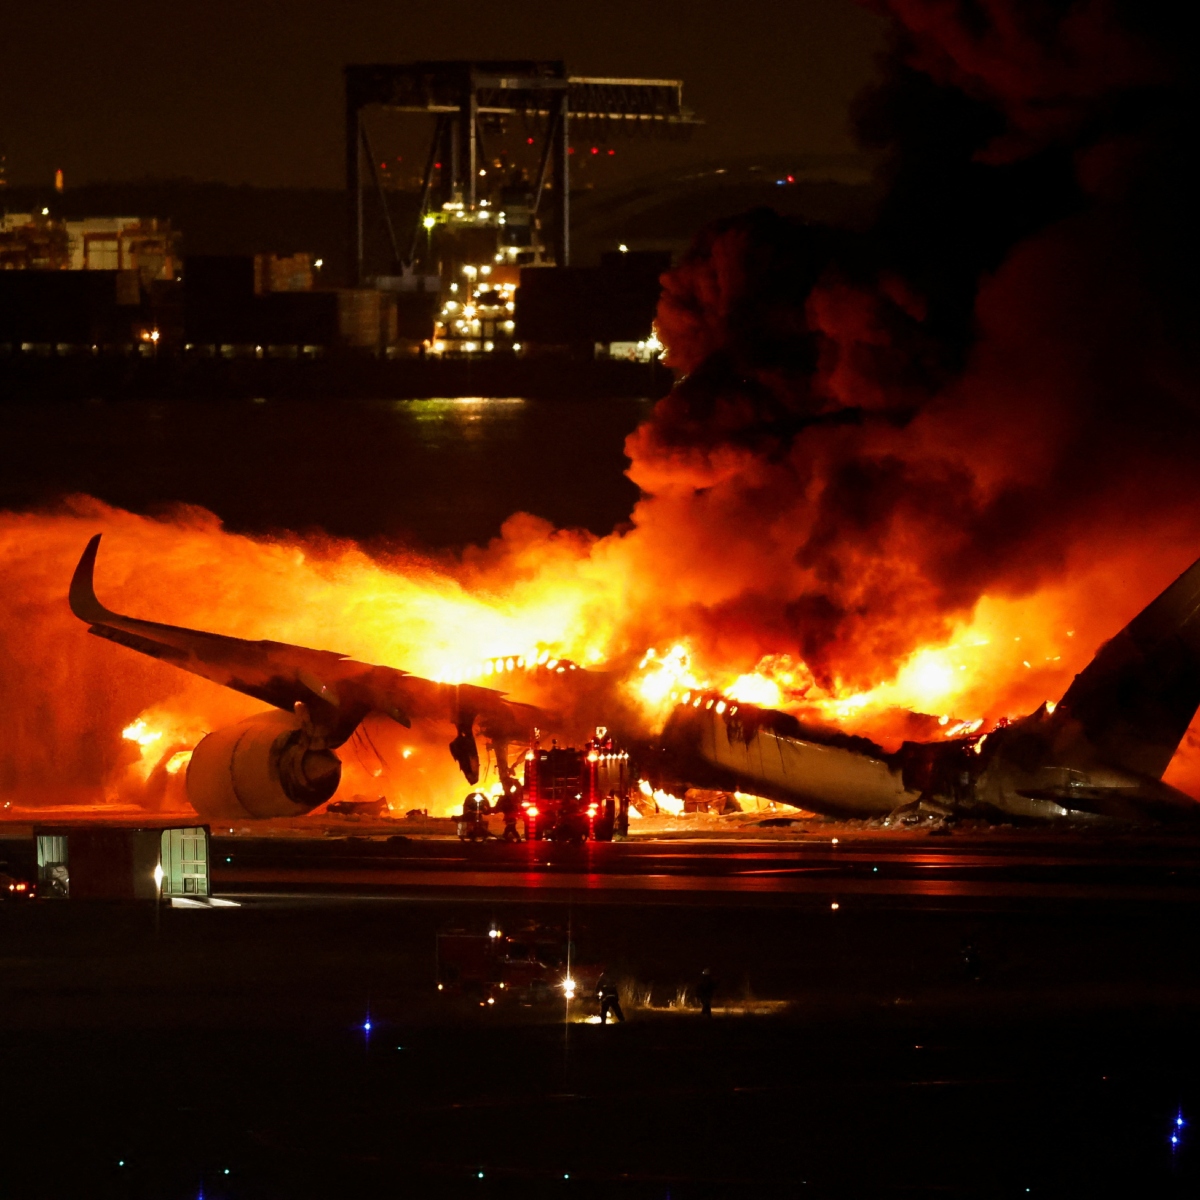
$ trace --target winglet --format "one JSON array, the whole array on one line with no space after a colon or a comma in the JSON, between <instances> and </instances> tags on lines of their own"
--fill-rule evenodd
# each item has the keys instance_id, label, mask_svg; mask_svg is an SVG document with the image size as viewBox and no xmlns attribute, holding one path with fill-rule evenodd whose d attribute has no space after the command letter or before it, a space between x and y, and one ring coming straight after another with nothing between
<instances>
[{"instance_id":1,"label":"winglet","mask_svg":"<svg viewBox=\"0 0 1200 1200\"><path fill-rule=\"evenodd\" d=\"M69 590L69 601L71 609L75 616L90 624L104 624L115 615L105 608L96 597L93 580L95 562L102 534L97 534L89 542L84 550L74 573Z\"/></svg>"}]
</instances>

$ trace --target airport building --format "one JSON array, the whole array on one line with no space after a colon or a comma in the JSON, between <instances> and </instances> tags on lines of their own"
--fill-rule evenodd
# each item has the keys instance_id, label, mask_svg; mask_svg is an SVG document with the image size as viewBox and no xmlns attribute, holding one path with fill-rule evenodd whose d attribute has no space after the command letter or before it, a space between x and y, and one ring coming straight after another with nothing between
<instances>
[{"instance_id":1,"label":"airport building","mask_svg":"<svg viewBox=\"0 0 1200 1200\"><path fill-rule=\"evenodd\" d=\"M346 189L350 251L346 286L332 286L315 254L188 255L180 231L160 218L107 216L60 219L48 207L0 216L0 355L159 354L221 358L305 358L337 352L385 358L555 356L653 360L659 351L652 324L666 255L611 252L596 267L572 264L570 223L573 157L602 162L617 152L608 142L616 135L660 136L685 133L698 122L683 103L681 81L573 76L560 61L520 60L351 65L345 71ZM423 172L397 188L386 156L379 158L373 121L422 120L427 138Z\"/></svg>"}]
</instances>

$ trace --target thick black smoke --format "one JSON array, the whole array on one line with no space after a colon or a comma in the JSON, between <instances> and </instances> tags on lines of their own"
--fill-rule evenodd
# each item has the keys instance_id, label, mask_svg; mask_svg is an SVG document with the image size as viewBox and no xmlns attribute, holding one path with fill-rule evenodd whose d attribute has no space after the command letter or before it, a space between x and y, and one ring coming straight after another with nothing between
<instances>
[{"instance_id":1,"label":"thick black smoke","mask_svg":"<svg viewBox=\"0 0 1200 1200\"><path fill-rule=\"evenodd\" d=\"M984 595L1026 595L1085 559L1117 558L1132 540L1144 544L1146 580L1166 580L1200 551L1200 374L1195 267L1197 194L1185 167L1197 120L1193 75L1177 47L1188 44L1174 6L887 0L896 24L882 82L859 100L854 118L863 144L884 151L889 188L872 229L855 234L808 226L760 210L713 225L666 280L658 326L682 381L630 443L634 478L654 497L639 510L638 526L704 522L715 562L731 539L756 539L763 554L740 564L742 586L704 614L713 639L741 638L747 650L800 653L821 681L878 679L880 655L895 659L942 632Z\"/></svg>"}]
</instances>

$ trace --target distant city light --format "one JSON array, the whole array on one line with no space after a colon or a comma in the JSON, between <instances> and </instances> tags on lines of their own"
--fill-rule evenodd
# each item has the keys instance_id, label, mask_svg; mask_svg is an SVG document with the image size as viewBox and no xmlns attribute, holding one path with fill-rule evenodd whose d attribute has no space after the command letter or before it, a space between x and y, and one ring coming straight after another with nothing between
<instances>
[{"instance_id":1,"label":"distant city light","mask_svg":"<svg viewBox=\"0 0 1200 1200\"><path fill-rule=\"evenodd\" d=\"M426 215L422 221L423 227L427 230L431 230L436 223L436 218L432 215Z\"/></svg>"},{"instance_id":2,"label":"distant city light","mask_svg":"<svg viewBox=\"0 0 1200 1200\"><path fill-rule=\"evenodd\" d=\"M314 262L314 267L318 269L322 268L324 264L323 258L317 258Z\"/></svg>"},{"instance_id":3,"label":"distant city light","mask_svg":"<svg viewBox=\"0 0 1200 1200\"><path fill-rule=\"evenodd\" d=\"M628 253L628 245L621 243L618 248L620 253Z\"/></svg>"}]
</instances>

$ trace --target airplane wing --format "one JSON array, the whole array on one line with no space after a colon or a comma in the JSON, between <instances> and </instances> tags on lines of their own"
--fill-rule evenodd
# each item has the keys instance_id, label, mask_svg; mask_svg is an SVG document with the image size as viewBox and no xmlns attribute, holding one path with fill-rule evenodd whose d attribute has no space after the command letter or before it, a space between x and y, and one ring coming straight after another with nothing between
<instances>
[{"instance_id":1,"label":"airplane wing","mask_svg":"<svg viewBox=\"0 0 1200 1200\"><path fill-rule=\"evenodd\" d=\"M101 604L94 591L94 567L101 536L97 535L87 544L72 579L68 598L72 612L90 626L90 632L295 714L331 749L345 741L365 715L376 710L407 726L415 719L439 719L454 722L459 733L450 750L469 779L479 768L472 732L477 719L485 735L505 741L526 737L535 725L546 724L545 715L532 706L508 701L501 692L476 686L437 683L391 667L366 664L341 654L271 641L254 641L143 620L114 613Z\"/></svg>"}]
</instances>

